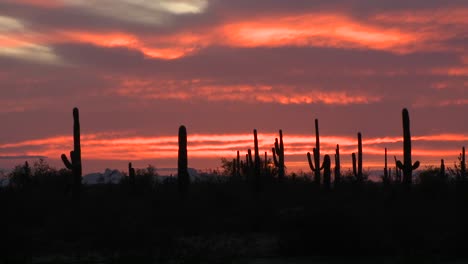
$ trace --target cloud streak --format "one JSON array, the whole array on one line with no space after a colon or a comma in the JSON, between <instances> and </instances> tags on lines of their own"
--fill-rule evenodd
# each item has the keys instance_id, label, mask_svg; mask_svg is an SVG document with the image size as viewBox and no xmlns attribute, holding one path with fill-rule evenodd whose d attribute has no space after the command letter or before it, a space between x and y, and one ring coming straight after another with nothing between
<instances>
[{"instance_id":1,"label":"cloud streak","mask_svg":"<svg viewBox=\"0 0 468 264\"><path fill-rule=\"evenodd\" d=\"M176 136L144 137L120 136L114 133L103 133L99 134L87 135L82 136L82 147L83 157L90 160L118 160L122 161L137 160L147 160L172 159L177 157L177 144L178 140ZM253 136L249 134L188 134L188 150L190 158L209 158L234 157L239 149L243 156L249 148L253 149ZM71 148L72 137L67 136L58 136L54 137L4 144L0 145L0 157L54 157L58 158L60 154ZM439 134L413 137L413 154L423 161L443 156L451 157L454 161L459 153L459 148L425 148L423 144L417 142L453 142L457 145L468 141L468 135L458 134ZM382 157L384 147L388 147L390 156L394 155L401 156L402 152L401 147L402 137L376 137L363 139L363 152L370 163L375 163ZM311 151L314 146L315 137L295 134L284 135L286 159L293 161L305 159L305 154ZM354 137L338 136L321 136L322 153L334 153L336 143L340 145L342 155L346 157L357 150L357 141ZM260 152L266 151L271 157L271 150L276 134L268 133L258 133Z\"/></svg>"},{"instance_id":2,"label":"cloud streak","mask_svg":"<svg viewBox=\"0 0 468 264\"><path fill-rule=\"evenodd\" d=\"M254 103L275 103L287 105L290 104L313 104L313 103L342 105L375 103L381 101L381 96L365 94L366 93L352 93L345 91L327 91L323 89L313 87L304 89L279 85L275 87L267 85L229 85L217 84L213 81L195 80L160 82L149 80L143 80L121 79L119 88L112 88L111 90L121 96L130 97L138 97L146 99L152 99L195 100L193 99L212 101L236 101Z\"/></svg>"}]
</instances>

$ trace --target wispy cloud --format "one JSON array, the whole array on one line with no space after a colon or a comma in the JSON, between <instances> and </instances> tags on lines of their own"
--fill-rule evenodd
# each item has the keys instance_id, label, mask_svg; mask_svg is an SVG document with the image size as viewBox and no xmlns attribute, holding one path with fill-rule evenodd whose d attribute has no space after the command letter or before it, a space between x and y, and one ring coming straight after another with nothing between
<instances>
[{"instance_id":1,"label":"wispy cloud","mask_svg":"<svg viewBox=\"0 0 468 264\"><path fill-rule=\"evenodd\" d=\"M125 136L119 137L114 133L108 134L102 133L82 136L82 148L83 154L87 159L100 160L129 160L173 158L177 157L177 147L178 138L174 136L148 137L133 137ZM199 158L225 157L234 156L237 150L244 152L249 148L253 148L253 136L249 134L194 134L188 136L188 149L190 157ZM0 156L39 156L58 157L64 152L71 148L72 137L67 136L54 137L10 143L0 145ZM394 144L403 142L401 137L376 137L372 138L364 138L363 143L365 155L382 155L384 146L392 146L389 151L389 155L402 155L401 146ZM315 140L313 135L305 135L291 134L284 136L285 146L285 155L290 156L303 156L314 148ZM322 153L334 153L336 143L340 145L342 155L350 154L357 150L357 141L354 137L338 136L321 136ZM462 143L468 141L468 135L460 134L439 134L412 137L416 145L418 141L431 142L446 142L450 141ZM423 157L435 157L447 155L458 155L459 149L426 149L417 147L412 150L414 154ZM266 151L270 154L276 134L270 133L258 133L260 151Z\"/></svg>"},{"instance_id":2,"label":"wispy cloud","mask_svg":"<svg viewBox=\"0 0 468 264\"><path fill-rule=\"evenodd\" d=\"M168 18L163 15L165 14L179 15L188 14L195 14L202 13L206 8L208 4L208 0L164 0L154 1L132 0L61 0L64 4L95 13L101 16L110 17L114 19L137 23L153 25L159 25L164 23Z\"/></svg>"},{"instance_id":3,"label":"wispy cloud","mask_svg":"<svg viewBox=\"0 0 468 264\"><path fill-rule=\"evenodd\" d=\"M35 33L30 31L22 21L11 17L4 16L0 16L0 56L4 56L17 59L46 63L57 63L61 60L54 52L52 48L46 45L35 43L34 40L29 40L30 35L38 35Z\"/></svg>"},{"instance_id":4,"label":"wispy cloud","mask_svg":"<svg viewBox=\"0 0 468 264\"><path fill-rule=\"evenodd\" d=\"M355 104L365 104L379 102L382 98L381 96L369 94L362 92L349 92L344 90L330 91L315 87L297 87L280 85L276 86L266 85L228 85L218 84L212 81L197 80L175 81L160 81L132 79L122 79L120 87L111 89L121 96L136 97L147 99L162 99L191 100L195 99L211 101L237 101L255 103L275 103L287 105L290 104L315 104L313 103L342 105Z\"/></svg>"}]
</instances>

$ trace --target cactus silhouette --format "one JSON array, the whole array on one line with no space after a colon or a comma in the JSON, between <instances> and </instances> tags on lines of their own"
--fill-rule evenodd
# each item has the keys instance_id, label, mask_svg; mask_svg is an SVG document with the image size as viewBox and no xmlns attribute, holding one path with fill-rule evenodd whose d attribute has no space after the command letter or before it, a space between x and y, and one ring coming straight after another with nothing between
<instances>
[{"instance_id":1,"label":"cactus silhouette","mask_svg":"<svg viewBox=\"0 0 468 264\"><path fill-rule=\"evenodd\" d=\"M356 178L357 178L357 174L356 161L356 156L354 152L352 154L352 162L353 170L353 174L355 177Z\"/></svg>"},{"instance_id":2,"label":"cactus silhouette","mask_svg":"<svg viewBox=\"0 0 468 264\"><path fill-rule=\"evenodd\" d=\"M241 152L237 151L237 155L234 166L236 167L236 172L235 176L238 178L240 178L241 172L241 168L240 153Z\"/></svg>"},{"instance_id":3,"label":"cactus silhouette","mask_svg":"<svg viewBox=\"0 0 468 264\"><path fill-rule=\"evenodd\" d=\"M283 143L282 130L279 130L279 135L280 139L278 144L278 138L275 138L275 141L274 148L272 148L273 156L274 163L276 168L278 168L278 178L280 181L284 179L285 175L284 153L284 147ZM278 158L275 157L278 156Z\"/></svg>"},{"instance_id":4,"label":"cactus silhouette","mask_svg":"<svg viewBox=\"0 0 468 264\"><path fill-rule=\"evenodd\" d=\"M307 155L309 166L314 173L314 183L316 184L320 184L320 167L320 143L319 134L318 119L315 119L315 130L316 142L316 146L313 150L313 154L314 158L312 162L312 160L310 152L307 153ZM314 165L315 162L315 167Z\"/></svg>"},{"instance_id":5,"label":"cactus silhouette","mask_svg":"<svg viewBox=\"0 0 468 264\"><path fill-rule=\"evenodd\" d=\"M411 185L412 181L412 171L417 169L421 162L417 161L412 165L411 146L410 123L409 115L408 111L405 107L402 111L403 131L403 136L404 146L403 150L404 154L404 160L402 163L399 159L397 162L397 167L403 171L403 183L407 185Z\"/></svg>"},{"instance_id":6,"label":"cactus silhouette","mask_svg":"<svg viewBox=\"0 0 468 264\"><path fill-rule=\"evenodd\" d=\"M247 180L251 180L252 178L253 173L254 169L254 163L253 161L251 149L248 149L248 153L246 155L246 176Z\"/></svg>"},{"instance_id":7,"label":"cactus silhouette","mask_svg":"<svg viewBox=\"0 0 468 264\"><path fill-rule=\"evenodd\" d=\"M82 172L81 151L80 134L80 130L79 111L76 107L73 110L73 121L74 119L73 128L73 133L74 149L70 153L70 160L68 160L67 156L64 154L61 155L61 158L65 166L72 171L73 178L72 191L74 195L77 195L81 186Z\"/></svg>"},{"instance_id":8,"label":"cactus silhouette","mask_svg":"<svg viewBox=\"0 0 468 264\"><path fill-rule=\"evenodd\" d=\"M357 172L356 169L356 157L355 153L352 153L353 167L353 173L359 183L363 181L362 166L362 137L360 132L357 134L358 138L358 148L357 167Z\"/></svg>"},{"instance_id":9,"label":"cactus silhouette","mask_svg":"<svg viewBox=\"0 0 468 264\"><path fill-rule=\"evenodd\" d=\"M394 156L395 164L395 182L400 183L401 183L401 169L399 169L397 164L398 162L396 156Z\"/></svg>"},{"instance_id":10,"label":"cactus silhouette","mask_svg":"<svg viewBox=\"0 0 468 264\"><path fill-rule=\"evenodd\" d=\"M387 165L387 148L385 148L384 161L384 174L383 179L384 183L389 183L390 179L389 173Z\"/></svg>"},{"instance_id":11,"label":"cactus silhouette","mask_svg":"<svg viewBox=\"0 0 468 264\"><path fill-rule=\"evenodd\" d=\"M132 166L132 164L133 163L129 162L128 167L129 177L129 181L131 185L134 185L135 183L135 170Z\"/></svg>"},{"instance_id":12,"label":"cactus silhouette","mask_svg":"<svg viewBox=\"0 0 468 264\"><path fill-rule=\"evenodd\" d=\"M446 178L446 174L445 169L444 159L441 159L441 162L439 175L441 179L445 179Z\"/></svg>"},{"instance_id":13,"label":"cactus silhouette","mask_svg":"<svg viewBox=\"0 0 468 264\"><path fill-rule=\"evenodd\" d=\"M465 151L465 147L462 147L462 153L460 153L460 158L459 156L460 164L460 176L461 180L465 180L467 176L466 173L466 168Z\"/></svg>"},{"instance_id":14,"label":"cactus silhouette","mask_svg":"<svg viewBox=\"0 0 468 264\"><path fill-rule=\"evenodd\" d=\"M335 152L335 165L334 174L335 176L334 181L335 185L339 184L341 180L341 172L340 154L339 145L337 144Z\"/></svg>"},{"instance_id":15,"label":"cactus silhouette","mask_svg":"<svg viewBox=\"0 0 468 264\"><path fill-rule=\"evenodd\" d=\"M243 176L245 180L250 180L251 169L252 165L251 160L251 155L249 155L251 152L249 148L247 154L245 154L245 161L241 161L242 165L242 170Z\"/></svg>"},{"instance_id":16,"label":"cactus silhouette","mask_svg":"<svg viewBox=\"0 0 468 264\"><path fill-rule=\"evenodd\" d=\"M328 190L329 189L331 188L331 160L329 155L325 155L324 158L324 160L321 168L319 169L323 169L323 180L324 188Z\"/></svg>"},{"instance_id":17,"label":"cactus silhouette","mask_svg":"<svg viewBox=\"0 0 468 264\"><path fill-rule=\"evenodd\" d=\"M253 130L254 134L254 179L254 190L259 192L261 183L260 182L260 160L259 151L257 134L257 130L255 129Z\"/></svg>"},{"instance_id":18,"label":"cactus silhouette","mask_svg":"<svg viewBox=\"0 0 468 264\"><path fill-rule=\"evenodd\" d=\"M182 196L186 196L188 194L188 190L190 181L190 178L188 172L188 168L187 145L187 132L185 126L179 126L178 143L178 176L177 176L179 191Z\"/></svg>"}]
</instances>

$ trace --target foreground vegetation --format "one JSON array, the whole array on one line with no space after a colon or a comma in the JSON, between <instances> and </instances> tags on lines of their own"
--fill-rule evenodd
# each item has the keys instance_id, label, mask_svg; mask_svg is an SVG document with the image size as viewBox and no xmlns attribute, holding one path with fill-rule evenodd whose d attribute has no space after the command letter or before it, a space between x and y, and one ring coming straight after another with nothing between
<instances>
[{"instance_id":1,"label":"foreground vegetation","mask_svg":"<svg viewBox=\"0 0 468 264\"><path fill-rule=\"evenodd\" d=\"M403 184L385 184L366 181L360 182L351 175L345 176L340 185L329 189L314 184L312 176L308 177L263 178L261 190L256 191L248 180L231 177L209 177L202 181L193 181L186 196L182 196L176 181L155 182L141 170L135 176L136 185L130 184L127 176L120 184L101 184L81 187L79 196L75 196L69 187L73 174L51 169L42 161L28 170L16 170L16 177L22 172L31 174L20 177L30 179L26 185L15 185L14 178L11 186L0 190L1 217L0 224L4 229L1 236L1 258L20 260L25 257L39 258L46 256L65 255L83 259L94 253L122 260L126 258L144 257L144 262L151 260L167 261L176 259L224 261L244 257L274 257L327 255L340 256L372 255L377 256L418 256L446 258L468 252L468 212L468 185L447 172L447 177L441 179L438 167L421 172L418 182L409 188Z\"/></svg>"}]
</instances>

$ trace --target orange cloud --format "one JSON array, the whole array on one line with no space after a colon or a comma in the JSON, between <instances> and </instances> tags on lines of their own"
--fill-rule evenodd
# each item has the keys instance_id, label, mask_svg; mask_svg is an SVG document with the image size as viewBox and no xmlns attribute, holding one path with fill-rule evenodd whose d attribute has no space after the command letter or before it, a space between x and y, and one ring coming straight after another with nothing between
<instances>
[{"instance_id":1,"label":"orange cloud","mask_svg":"<svg viewBox=\"0 0 468 264\"><path fill-rule=\"evenodd\" d=\"M174 136L148 137L131 137L115 134L100 133L102 134L82 135L82 148L84 158L96 160L121 160L175 158L177 154L177 146L178 138ZM234 156L237 150L241 150L241 153L246 152L248 148L253 148L253 134L195 134L188 136L188 149L190 157L201 158L226 157ZM54 137L10 143L0 145L0 155L5 156L25 155L38 156L58 157L72 148L72 136L57 136ZM284 134L285 152L286 156L303 156L314 147L315 139L313 135L308 136L293 134ZM368 138L363 140L363 150L366 155L382 155L383 151L381 144L388 144L395 147L389 149L389 155L402 156L401 146L391 145L402 141L401 137L381 137L379 138ZM342 155L348 155L357 150L357 141L354 137L338 136L321 136L322 153L334 154L336 144L340 144ZM413 137L413 141L450 142L468 142L468 135L456 134L440 134ZM422 149L414 148L412 154L423 157L454 156L458 155L459 150L441 149ZM267 151L269 156L277 133L258 133L260 151Z\"/></svg>"},{"instance_id":2,"label":"orange cloud","mask_svg":"<svg viewBox=\"0 0 468 264\"><path fill-rule=\"evenodd\" d=\"M168 59L175 59L186 55L192 52L194 48L180 47L176 45L172 46L167 45L167 46L158 47L158 45L153 45L144 41L137 36L129 33L119 32L102 32L104 33L96 32L74 31L68 31L66 32L61 32L60 35L65 37L64 39L68 41L73 41L83 43L91 44L96 46L113 48L111 47L124 47L130 49L139 51L149 58Z\"/></svg>"},{"instance_id":3,"label":"orange cloud","mask_svg":"<svg viewBox=\"0 0 468 264\"><path fill-rule=\"evenodd\" d=\"M276 86L262 85L220 85L208 80L180 80L161 81L130 79L126 78L122 79L117 78L116 81L121 83L121 87L113 88L109 91L122 96L135 97L140 97L146 99L171 99L182 100L199 99L211 101L238 101L256 103L254 102L288 104L309 104L316 103L341 105L374 103L382 100L382 96L369 94L357 91L352 92L342 91L326 91L320 88L312 87L300 90L299 88L281 85Z\"/></svg>"},{"instance_id":4,"label":"orange cloud","mask_svg":"<svg viewBox=\"0 0 468 264\"><path fill-rule=\"evenodd\" d=\"M158 34L135 34L117 29L105 31L100 31L68 29L51 30L43 32L32 32L28 30L21 36L9 35L8 42L23 41L27 37L29 43L45 47L57 43L79 42L108 48L123 47L140 52L149 58L170 60L184 57L210 46L247 47L245 48L294 46L305 47L329 47L345 49L366 49L381 50L394 53L404 53L417 52L423 50L452 50L458 52L463 52L463 47L450 46L443 41L458 37L466 32L465 28L468 23L468 9L461 8L455 9L391 13L384 13L358 20L344 13L335 13L271 14L266 14L252 19L243 17L228 21L209 27L184 30L172 33ZM39 6L56 7L64 2L60 1L21 0L21 3ZM466 76L466 69L455 68L446 70L447 74L457 76ZM309 100L302 98L296 98L293 100ZM92 9L91 5L86 4L85 6ZM205 5L200 2L200 6Z\"/></svg>"},{"instance_id":5,"label":"orange cloud","mask_svg":"<svg viewBox=\"0 0 468 264\"><path fill-rule=\"evenodd\" d=\"M403 31L391 28L380 27L356 21L343 14L328 14L316 13L290 16L286 15L284 16L257 18L252 21L242 21L229 24L223 26L224 35L228 38L228 45L250 47L257 47L262 46L267 47L290 46L309 46L347 48L366 48L396 51L402 46L415 41L415 36Z\"/></svg>"}]
</instances>

